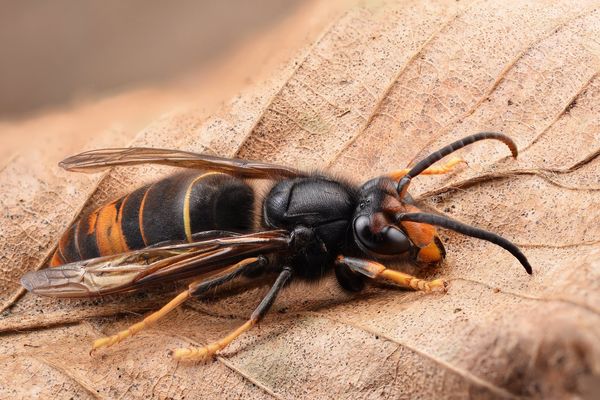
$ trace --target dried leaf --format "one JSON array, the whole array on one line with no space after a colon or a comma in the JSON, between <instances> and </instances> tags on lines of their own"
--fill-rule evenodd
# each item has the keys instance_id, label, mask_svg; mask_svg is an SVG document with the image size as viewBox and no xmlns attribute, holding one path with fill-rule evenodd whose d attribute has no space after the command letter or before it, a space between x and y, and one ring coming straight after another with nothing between
<instances>
[{"instance_id":1,"label":"dried leaf","mask_svg":"<svg viewBox=\"0 0 600 400\"><path fill-rule=\"evenodd\" d=\"M141 317L127 312L155 309L169 294L152 292L94 301L55 301L27 295L14 304L21 273L40 265L60 233L81 208L93 207L167 171L163 168L120 169L89 179L48 168L63 154L84 150L79 142L51 151L41 145L9 162L0 172L4 215L0 225L1 301L12 306L0 320L3 381L0 398L34 392L49 398L54 393L93 397L396 398L511 398L525 396L540 398L591 397L600 391L600 87L598 40L600 32L599 1L520 1L507 2L485 1L417 1L398 4L374 3L351 11L335 21L299 60L269 80L248 89L208 119L192 112L166 116L142 132L134 144L178 148L328 170L357 182L403 165L461 136L483 130L503 131L515 139L521 151L518 160L508 158L506 148L496 143L480 143L459 152L470 165L450 175L418 178L411 190L425 206L504 235L520 245L534 266L534 276L528 277L511 255L488 243L443 232L449 257L439 268L416 272L424 276L445 276L452 282L448 294L426 295L376 286L355 297L342 293L331 280L320 286L298 286L283 294L263 324L227 349L216 362L206 365L177 364L166 354L168 349L213 341L245 320L266 289L262 287L218 299L190 302L157 325L132 339L90 358L87 345L97 336L118 331ZM124 145L118 136L101 139L113 146ZM83 148L99 147L102 143L89 141ZM415 272L412 266L396 266Z\"/></svg>"}]
</instances>

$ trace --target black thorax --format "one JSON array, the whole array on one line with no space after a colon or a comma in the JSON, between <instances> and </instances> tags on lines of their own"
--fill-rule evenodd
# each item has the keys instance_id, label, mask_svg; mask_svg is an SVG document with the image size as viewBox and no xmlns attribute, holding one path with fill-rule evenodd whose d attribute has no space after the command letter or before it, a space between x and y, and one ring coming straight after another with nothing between
<instances>
[{"instance_id":1,"label":"black thorax","mask_svg":"<svg viewBox=\"0 0 600 400\"><path fill-rule=\"evenodd\" d=\"M352 237L350 230L352 218L357 202L357 190L350 185L321 176L314 176L280 181L273 187L265 199L263 205L263 223L266 227L287 229L292 232L293 248L289 262L297 275L306 279L316 279L322 276L332 265L333 260L347 244L348 239Z\"/></svg>"}]
</instances>

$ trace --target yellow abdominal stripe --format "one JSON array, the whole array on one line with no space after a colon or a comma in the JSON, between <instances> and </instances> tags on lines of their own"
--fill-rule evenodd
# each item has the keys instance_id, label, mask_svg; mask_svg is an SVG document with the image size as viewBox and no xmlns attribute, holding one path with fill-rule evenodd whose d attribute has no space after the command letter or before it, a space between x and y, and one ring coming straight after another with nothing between
<instances>
[{"instance_id":1,"label":"yellow abdominal stripe","mask_svg":"<svg viewBox=\"0 0 600 400\"><path fill-rule=\"evenodd\" d=\"M191 194L194 184L206 177L212 175L223 174L219 172L209 172L201 175L194 179L189 185L186 192L184 199L183 219L186 238L188 242L192 242L191 218L190 217L190 200Z\"/></svg>"}]
</instances>

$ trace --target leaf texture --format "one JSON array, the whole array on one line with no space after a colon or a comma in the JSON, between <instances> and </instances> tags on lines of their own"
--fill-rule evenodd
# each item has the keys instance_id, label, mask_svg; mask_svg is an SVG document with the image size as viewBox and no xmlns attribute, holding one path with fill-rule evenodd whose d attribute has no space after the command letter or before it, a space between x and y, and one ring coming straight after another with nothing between
<instances>
[{"instance_id":1,"label":"leaf texture","mask_svg":"<svg viewBox=\"0 0 600 400\"><path fill-rule=\"evenodd\" d=\"M87 176L65 173L53 167L60 157L86 149L129 145L121 134L108 134L47 148L40 144L8 161L0 171L3 216L0 225L0 299L6 309L0 318L0 374L0 397L18 397L32 392L42 397L121 398L477 398L591 398L600 391L600 45L600 2L596 1L466 1L367 2L339 16L287 65L240 91L239 95L209 114L195 110L164 115L137 135L132 145L172 148L281 163L299 168L326 170L357 183L405 165L458 138L479 131L503 131L517 142L520 152L517 161L498 143L480 143L459 151L469 165L449 175L416 178L411 191L426 207L503 235L521 246L534 267L533 277L526 276L514 258L496 246L449 232L441 233L449 255L441 266L426 270L399 263L395 267L423 276L450 279L449 293L427 295L375 285L358 295L345 294L330 280L319 286L295 286L284 292L262 325L237 341L213 363L196 365L173 362L166 350L214 341L246 319L267 289L261 286L213 299L190 302L136 337L90 357L88 343L98 337L124 328L171 297L174 292L154 291L97 300L55 301L22 294L17 280L24 272L41 266L61 233L80 210L95 207L171 170L147 166L112 170L106 174Z\"/></svg>"}]
</instances>

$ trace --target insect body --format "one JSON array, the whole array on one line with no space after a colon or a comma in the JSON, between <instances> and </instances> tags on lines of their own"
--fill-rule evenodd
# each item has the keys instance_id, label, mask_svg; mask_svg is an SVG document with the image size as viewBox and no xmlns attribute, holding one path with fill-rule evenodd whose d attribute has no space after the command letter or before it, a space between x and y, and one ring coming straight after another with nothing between
<instances>
[{"instance_id":1,"label":"insect body","mask_svg":"<svg viewBox=\"0 0 600 400\"><path fill-rule=\"evenodd\" d=\"M482 132L452 143L427 157L409 169L397 171L356 186L319 174L309 174L286 167L250 161L227 159L171 150L133 148L90 151L65 160L61 165L70 170L87 171L114 165L129 165L147 162L210 170L202 173L176 175L134 192L83 217L66 232L52 260L52 264L66 264L29 273L22 278L23 286L37 294L59 297L87 297L138 289L170 280L203 277L192 282L187 289L162 308L126 330L94 342L94 349L115 344L153 323L184 301L241 276L269 272L277 275L273 286L247 322L220 340L201 348L179 349L174 354L176 358L191 360L208 359L257 323L269 309L281 289L292 280L317 280L333 269L341 286L348 290L359 291L367 280L384 280L423 291L446 288L443 279L427 281L387 268L375 260L407 256L418 263L437 263L445 257L445 251L434 225L495 243L513 254L531 275L531 266L521 251L509 241L495 234L440 215L424 213L418 209L407 192L411 179L420 174L448 173L456 161L437 169L433 164L454 151L479 140L494 139L505 143L516 158L517 150L511 139L500 133ZM253 227L250 215L254 197L244 178L272 179L276 181L262 201L260 226Z\"/></svg>"}]
</instances>

